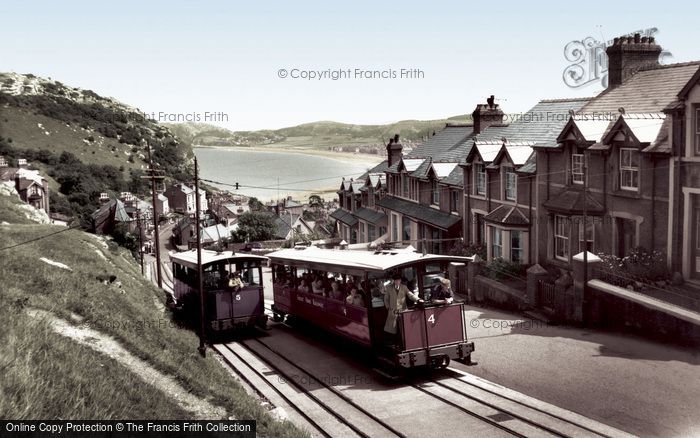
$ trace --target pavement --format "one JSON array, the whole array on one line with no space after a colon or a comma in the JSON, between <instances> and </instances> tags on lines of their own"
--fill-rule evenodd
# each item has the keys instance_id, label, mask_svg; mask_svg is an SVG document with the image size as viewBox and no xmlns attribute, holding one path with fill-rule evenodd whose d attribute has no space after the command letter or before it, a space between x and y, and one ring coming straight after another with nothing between
<instances>
[{"instance_id":1,"label":"pavement","mask_svg":"<svg viewBox=\"0 0 700 438\"><path fill-rule=\"evenodd\" d=\"M561 326L553 326L512 313L497 310L467 306L466 316L468 336L475 343L474 366L452 365L463 371L639 436L677 437L700 436L700 352L627 334Z\"/></svg>"}]
</instances>

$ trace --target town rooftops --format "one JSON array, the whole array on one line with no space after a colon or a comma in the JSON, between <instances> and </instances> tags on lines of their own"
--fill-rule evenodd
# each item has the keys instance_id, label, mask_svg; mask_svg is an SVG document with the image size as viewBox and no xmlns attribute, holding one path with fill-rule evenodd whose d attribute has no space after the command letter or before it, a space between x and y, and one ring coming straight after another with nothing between
<instances>
[{"instance_id":1,"label":"town rooftops","mask_svg":"<svg viewBox=\"0 0 700 438\"><path fill-rule=\"evenodd\" d=\"M453 226L461 222L461 217L435 209L429 206L420 204L392 196L386 196L379 201L379 206L401 213L416 220L436 227L447 231Z\"/></svg>"},{"instance_id":2,"label":"town rooftops","mask_svg":"<svg viewBox=\"0 0 700 438\"><path fill-rule=\"evenodd\" d=\"M654 113L662 111L677 100L677 96L683 91L700 69L700 61L680 63L643 68L616 88L608 88L581 108L581 113L612 113L617 114L620 107L629 113Z\"/></svg>"}]
</instances>

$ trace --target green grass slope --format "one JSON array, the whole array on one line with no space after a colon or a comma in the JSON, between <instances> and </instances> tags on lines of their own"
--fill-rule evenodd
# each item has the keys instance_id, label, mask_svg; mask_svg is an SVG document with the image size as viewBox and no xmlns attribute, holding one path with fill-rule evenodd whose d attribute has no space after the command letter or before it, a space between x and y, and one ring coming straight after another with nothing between
<instances>
[{"instance_id":1,"label":"green grass slope","mask_svg":"<svg viewBox=\"0 0 700 438\"><path fill-rule=\"evenodd\" d=\"M146 383L130 369L103 354L56 333L47 323L30 316L31 311L38 309L49 312L78 326L84 324L116 340L133 355L147 362L160 372L173 377L188 392L226 410L228 416L257 419L259 433L264 436L300 436L305 435L290 424L275 421L258 402L250 397L211 354L202 359L196 351L198 339L190 330L179 327L163 307L164 295L140 276L140 268L125 250L81 231L71 230L57 226L28 224L21 212L6 213L17 209L15 201L0 194L0 221L11 222L0 226L0 319L4 328L0 331L0 408L2 418L27 419L125 419L186 419L192 416L163 391ZM95 278L101 274L114 275L121 284L104 284ZM68 265L72 272L40 261L41 256ZM5 248L34 239L39 239L10 249Z\"/></svg>"}]
</instances>

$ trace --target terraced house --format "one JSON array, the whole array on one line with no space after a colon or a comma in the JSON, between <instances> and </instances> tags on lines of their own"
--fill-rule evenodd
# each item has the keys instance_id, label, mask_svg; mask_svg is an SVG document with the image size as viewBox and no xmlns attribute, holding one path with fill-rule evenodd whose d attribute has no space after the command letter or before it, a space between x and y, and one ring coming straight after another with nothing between
<instances>
[{"instance_id":1,"label":"terraced house","mask_svg":"<svg viewBox=\"0 0 700 438\"><path fill-rule=\"evenodd\" d=\"M387 228L387 217L383 209L379 206L379 202L386 193L386 175L387 161L384 161L373 168L355 180L343 180L338 191L339 201L339 208L329 215L337 221L337 226L340 237L350 244L361 243L375 244L380 240L386 240Z\"/></svg>"},{"instance_id":2,"label":"terraced house","mask_svg":"<svg viewBox=\"0 0 700 438\"><path fill-rule=\"evenodd\" d=\"M698 128L698 108L700 101L698 62L666 65L659 65L658 59L661 49L652 39L637 36L617 38L608 50L610 76L608 88L583 106L568 122L554 142L535 145L537 152L537 190L541 209L537 232L539 237L538 260L569 269L573 256L584 249L624 257L636 246L666 254L669 269L683 273L686 280L700 277L700 221L698 196L700 192L700 156ZM590 218L583 224L584 212Z\"/></svg>"}]
</instances>

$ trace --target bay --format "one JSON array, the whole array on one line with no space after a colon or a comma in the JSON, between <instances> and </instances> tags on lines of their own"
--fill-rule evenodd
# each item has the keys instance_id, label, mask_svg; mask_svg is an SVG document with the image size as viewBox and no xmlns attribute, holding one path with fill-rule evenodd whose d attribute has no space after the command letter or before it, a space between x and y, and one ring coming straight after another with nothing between
<instances>
[{"instance_id":1,"label":"bay","mask_svg":"<svg viewBox=\"0 0 700 438\"><path fill-rule=\"evenodd\" d=\"M206 182L214 186L247 196L254 196L264 201L290 196L295 199L304 200L312 193L321 193L327 200L337 196L334 192L339 188L342 178L356 178L381 161L381 157L369 155L352 155L340 154L336 157L311 153L296 152L251 150L242 148L195 148L194 152L198 159L200 170L200 178L216 182ZM239 182L239 190L230 187Z\"/></svg>"}]
</instances>

